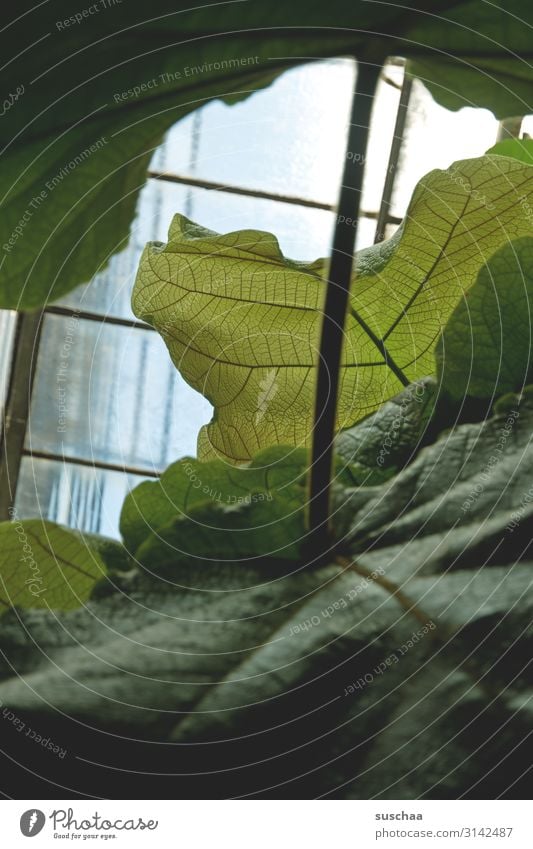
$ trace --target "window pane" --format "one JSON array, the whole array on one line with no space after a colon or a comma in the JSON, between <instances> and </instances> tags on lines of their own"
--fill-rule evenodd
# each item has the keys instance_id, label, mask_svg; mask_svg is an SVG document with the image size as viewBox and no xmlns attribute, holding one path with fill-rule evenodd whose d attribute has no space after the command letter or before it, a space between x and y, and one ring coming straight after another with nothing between
<instances>
[{"instance_id":1,"label":"window pane","mask_svg":"<svg viewBox=\"0 0 533 849\"><path fill-rule=\"evenodd\" d=\"M141 194L137 216L133 226L131 242L125 250L113 257L107 269L95 276L91 282L80 287L57 303L81 310L130 319L135 318L131 310L131 295L141 253L148 241L157 240L166 242L170 223L175 213L185 214L202 225L219 232L250 228L268 230L278 236L282 250L293 259L312 260L329 253L335 217L332 212L220 192L198 189L156 180L150 180Z\"/></svg>"},{"instance_id":2,"label":"window pane","mask_svg":"<svg viewBox=\"0 0 533 849\"><path fill-rule=\"evenodd\" d=\"M211 408L207 401L184 382L171 362L164 344L155 332L50 315L45 318L36 376L26 447L31 450L158 471L185 454L195 455L197 434L202 424L210 420Z\"/></svg>"},{"instance_id":3,"label":"window pane","mask_svg":"<svg viewBox=\"0 0 533 849\"><path fill-rule=\"evenodd\" d=\"M495 143L499 123L488 110L465 107L457 112L452 112L437 104L428 91L419 80L414 80L399 168L392 200L391 215L403 217L416 184L425 174L436 168L446 168L457 160L480 156Z\"/></svg>"},{"instance_id":4,"label":"window pane","mask_svg":"<svg viewBox=\"0 0 533 849\"><path fill-rule=\"evenodd\" d=\"M404 68L400 66L389 64L384 67L383 77L379 81L373 105L366 158L364 162L364 178L362 200L362 210L369 212L378 212L380 207L384 184L387 171L400 97L400 87L403 81ZM394 83L397 87L388 82L384 78Z\"/></svg>"},{"instance_id":5,"label":"window pane","mask_svg":"<svg viewBox=\"0 0 533 849\"><path fill-rule=\"evenodd\" d=\"M118 529L121 506L128 492L144 479L143 477L43 459L25 457L22 462L17 491L16 504L17 515L23 518L42 517L78 529L116 538L120 537Z\"/></svg>"},{"instance_id":6,"label":"window pane","mask_svg":"<svg viewBox=\"0 0 533 849\"><path fill-rule=\"evenodd\" d=\"M16 313L11 311L4 310L0 310L0 416L3 412L9 383L9 378L16 321ZM2 419L0 419L0 436L2 429Z\"/></svg>"},{"instance_id":7,"label":"window pane","mask_svg":"<svg viewBox=\"0 0 533 849\"><path fill-rule=\"evenodd\" d=\"M524 134L528 138L533 138L533 115L526 115L522 123L521 127L521 131L520 135L524 138Z\"/></svg>"},{"instance_id":8,"label":"window pane","mask_svg":"<svg viewBox=\"0 0 533 849\"><path fill-rule=\"evenodd\" d=\"M94 312L129 319L135 319L131 309L131 295L140 256L147 242L153 240L166 240L169 224L174 213L184 208L186 197L186 189L180 186L165 186L156 180L149 180L140 195L136 217L132 225L130 241L126 248L111 258L108 266L88 283L81 286L56 303L88 312Z\"/></svg>"},{"instance_id":9,"label":"window pane","mask_svg":"<svg viewBox=\"0 0 533 849\"><path fill-rule=\"evenodd\" d=\"M207 105L195 116L190 116L170 130L165 142L153 159L153 169L191 175L221 183L281 193L332 204L337 201L344 160L348 117L350 113L354 71L351 59L337 59L305 65L288 72L270 87L231 107L218 102ZM400 95L399 88L381 78L374 105L365 170L363 210L378 211L380 202ZM390 63L385 66L384 76L400 87L403 79L403 67Z\"/></svg>"},{"instance_id":10,"label":"window pane","mask_svg":"<svg viewBox=\"0 0 533 849\"><path fill-rule=\"evenodd\" d=\"M353 81L353 62L349 59L336 59L304 65L286 72L271 85L239 103L230 106L217 101L202 108L200 121L196 118L196 128L200 129L195 146L191 146L191 136L195 129L193 115L170 130L162 150L154 157L153 168L192 174L204 179L298 196L335 204L343 165L347 118L349 114Z\"/></svg>"},{"instance_id":11,"label":"window pane","mask_svg":"<svg viewBox=\"0 0 533 849\"><path fill-rule=\"evenodd\" d=\"M273 233L277 236L282 252L289 257L300 260L313 260L329 253L335 217L335 213L272 201L197 189L191 192L191 217L199 223L217 232L223 233L243 229L265 230ZM180 211L179 206L175 211Z\"/></svg>"}]
</instances>

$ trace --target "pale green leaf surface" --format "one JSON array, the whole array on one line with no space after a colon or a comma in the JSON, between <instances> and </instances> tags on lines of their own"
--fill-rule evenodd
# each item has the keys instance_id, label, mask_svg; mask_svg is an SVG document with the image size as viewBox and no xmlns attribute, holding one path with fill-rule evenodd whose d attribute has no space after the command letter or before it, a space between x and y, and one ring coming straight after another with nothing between
<instances>
[{"instance_id":1,"label":"pale green leaf surface","mask_svg":"<svg viewBox=\"0 0 533 849\"><path fill-rule=\"evenodd\" d=\"M200 460L218 457L234 462L246 462L261 449L273 444L309 445L311 437L315 378L327 262L297 263L284 258L275 237L255 230L217 235L176 214L171 226L167 244L148 244L142 256L133 294L133 309L138 317L154 325L164 338L176 367L191 385L206 396L215 408L214 419L200 433L198 449ZM345 330L336 428L348 428L400 391L403 385L434 372L434 347L441 331L462 296L473 283L481 266L502 243L533 231L533 169L508 157L487 156L455 163L446 171L434 171L422 179L416 188L403 224L390 241L361 251L356 257L356 273Z\"/></svg>"},{"instance_id":2,"label":"pale green leaf surface","mask_svg":"<svg viewBox=\"0 0 533 849\"><path fill-rule=\"evenodd\" d=\"M96 582L105 576L105 567L96 550L85 541L81 535L50 522L34 519L21 521L17 520L0 524L0 616L13 606L24 608L48 608L60 610L69 610L80 606L88 599Z\"/></svg>"}]
</instances>

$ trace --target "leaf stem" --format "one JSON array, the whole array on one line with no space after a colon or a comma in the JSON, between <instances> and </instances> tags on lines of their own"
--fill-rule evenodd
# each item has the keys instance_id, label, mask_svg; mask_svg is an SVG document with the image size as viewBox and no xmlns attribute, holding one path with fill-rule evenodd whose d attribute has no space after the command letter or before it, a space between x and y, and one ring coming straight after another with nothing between
<instances>
[{"instance_id":1,"label":"leaf stem","mask_svg":"<svg viewBox=\"0 0 533 849\"><path fill-rule=\"evenodd\" d=\"M358 61L342 182L340 191L322 324L316 392L311 472L310 477L309 542L310 550L315 556L327 550L329 542L330 490L339 377L346 314L349 299L356 231L358 223L371 110L375 91L381 69L379 65Z\"/></svg>"}]
</instances>

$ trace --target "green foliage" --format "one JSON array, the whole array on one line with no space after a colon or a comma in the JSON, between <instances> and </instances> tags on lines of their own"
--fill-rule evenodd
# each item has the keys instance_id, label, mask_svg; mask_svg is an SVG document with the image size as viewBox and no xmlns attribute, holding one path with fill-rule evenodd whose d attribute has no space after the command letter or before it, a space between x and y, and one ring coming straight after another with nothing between
<instances>
[{"instance_id":1,"label":"green foliage","mask_svg":"<svg viewBox=\"0 0 533 849\"><path fill-rule=\"evenodd\" d=\"M4 89L14 91L22 79L26 83L24 94L3 118L1 134L3 146L0 187L4 205L0 235L3 257L0 288L0 307L33 309L59 297L104 268L111 256L127 244L139 192L145 183L149 162L169 127L209 99L219 97L230 103L269 83L280 71L267 64L262 53L256 62L245 39L213 40L212 33L223 29L224 11L232 8L226 5L186 14L164 0L152 8L153 17L147 23L145 3L133 2L121 10L119 5L57 30L57 25L73 15L72 3L63 0L41 7L3 31L3 56L14 55L17 42L27 48L29 26L37 36L50 32L46 50L21 51L10 66ZM216 60L225 70L206 74L196 69ZM205 39L187 38L187 31L205 28ZM241 56L250 57L250 62L240 63ZM187 76L185 67L194 69Z\"/></svg>"},{"instance_id":2,"label":"green foliage","mask_svg":"<svg viewBox=\"0 0 533 849\"><path fill-rule=\"evenodd\" d=\"M84 608L59 617L40 611L5 617L1 633L0 701L18 718L73 747L77 757L69 766L69 778L84 793L95 778L86 761L121 767L121 792L131 798L142 792L149 771L151 791L157 795L171 772L174 796L187 798L266 794L310 798L326 793L339 798L456 798L464 793L492 799L521 776L528 716L524 704L524 667L530 646L526 627L531 618L530 563L518 556L530 534L533 509L525 497L530 488L532 396L527 392L510 419L506 411L483 423L461 425L418 452L410 464L390 481L376 487L338 487L338 549L328 564L311 569L303 559L282 571L276 558L246 559L243 548L235 562L233 534L217 535L209 525L219 520L217 505L190 507L190 515L202 519L197 534L219 548L210 563L177 556L164 581L157 572L161 550L121 592L111 585ZM171 469L164 488L182 510L184 494L179 466ZM164 490L156 484L137 491L147 517ZM115 796L116 772L106 768L99 772L99 794ZM520 781L509 792L521 799ZM159 541L174 555L173 541Z\"/></svg>"},{"instance_id":3,"label":"green foliage","mask_svg":"<svg viewBox=\"0 0 533 849\"><path fill-rule=\"evenodd\" d=\"M274 235L248 230L219 236L176 214L171 226L167 245L149 244L143 252L132 299L136 316L154 325L162 334L174 362L185 379L208 398L215 408L213 421L200 432L198 448L199 459L218 457L234 462L246 462L260 450L274 444L308 445L312 431L312 411L327 262L297 263L283 257ZM346 327L336 428L346 428L372 412L402 389L402 383L418 380L434 371L434 346L451 313L473 283L487 256L511 238L531 232L531 217L527 212L533 199L533 168L507 157L489 156L454 163L447 171L433 171L419 182L401 227L389 241L358 253Z\"/></svg>"},{"instance_id":4,"label":"green foliage","mask_svg":"<svg viewBox=\"0 0 533 849\"><path fill-rule=\"evenodd\" d=\"M533 238L523 238L501 247L480 270L476 283L456 308L444 330L436 351L438 369L443 389L455 400L460 400L466 396L491 399L505 393L522 389L531 374L531 348L533 288Z\"/></svg>"},{"instance_id":5,"label":"green foliage","mask_svg":"<svg viewBox=\"0 0 533 849\"><path fill-rule=\"evenodd\" d=\"M97 552L81 535L52 523L35 519L22 522L16 519L11 522L0 523L0 616L14 606L21 608L46 608L56 610L69 610L80 606L88 599L96 583L106 575L105 566Z\"/></svg>"},{"instance_id":6,"label":"green foliage","mask_svg":"<svg viewBox=\"0 0 533 849\"><path fill-rule=\"evenodd\" d=\"M497 143L487 151L487 154L494 155L508 156L533 166L533 140L529 139L514 139L506 139Z\"/></svg>"},{"instance_id":7,"label":"green foliage","mask_svg":"<svg viewBox=\"0 0 533 849\"><path fill-rule=\"evenodd\" d=\"M326 4L281 3L257 4L244 17L239 2L196 7L186 3L153 0L147 22L146 5L138 0L97 6L99 13L83 15L67 0L36 4L26 1L8 16L0 37L1 54L6 58L3 80L5 92L21 92L2 116L0 190L3 202L0 243L4 247L0 287L0 307L34 309L90 279L127 241L137 199L152 154L170 125L215 97L233 103L267 84L302 57L356 56L361 60L380 64L389 55L405 55L411 60L411 72L421 77L439 102L456 109L466 104L492 108L498 117L526 113L533 72L519 54L529 51L528 34L533 14L520 0L510 0L505 9L476 0L457 2L444 14L432 15L432 0L419 3L420 12L391 5L336 1Z\"/></svg>"},{"instance_id":8,"label":"green foliage","mask_svg":"<svg viewBox=\"0 0 533 849\"><path fill-rule=\"evenodd\" d=\"M431 0L423 5L426 14L411 15L407 42L398 53L411 59L408 66L413 74L421 79L431 92L435 100L447 108L455 110L463 106L478 106L491 109L498 119L528 114L531 108L532 72L528 58L530 50L530 28L532 23L533 11L520 0L489 4L472 0L455 3L441 3Z\"/></svg>"},{"instance_id":9,"label":"green foliage","mask_svg":"<svg viewBox=\"0 0 533 849\"><path fill-rule=\"evenodd\" d=\"M353 427L340 432L336 440L336 452L349 464L352 475L359 474L358 483L379 483L393 475L407 464L426 439L438 394L435 379L427 378L405 388L402 392L383 404L375 414L369 416Z\"/></svg>"},{"instance_id":10,"label":"green foliage","mask_svg":"<svg viewBox=\"0 0 533 849\"><path fill-rule=\"evenodd\" d=\"M247 468L234 468L218 460L205 463L187 457L170 466L158 482L146 482L135 488L125 501L121 516L121 531L126 545L137 561L152 569L156 563L158 572L167 567L172 573L177 562L187 560L205 561L274 555L281 559L295 559L300 553L300 542L305 534L305 522L307 451L288 448L272 448L261 452Z\"/></svg>"},{"instance_id":11,"label":"green foliage","mask_svg":"<svg viewBox=\"0 0 533 849\"><path fill-rule=\"evenodd\" d=\"M177 563L191 561L200 565L216 561L255 560L267 557L280 562L295 561L304 556L308 499L307 479L309 458L307 450L280 446L261 451L249 465L237 468L218 460L206 462L185 458L170 466L157 482L145 482L134 489L125 500L121 515L120 527L126 548L135 560L149 570L173 574ZM337 461L334 477L337 486L369 485L382 477L378 468L372 475L352 457L345 456L345 462Z\"/></svg>"},{"instance_id":12,"label":"green foliage","mask_svg":"<svg viewBox=\"0 0 533 849\"><path fill-rule=\"evenodd\" d=\"M122 507L122 544L36 520L0 524L0 703L3 719L61 740L72 761L31 765L20 733L7 734L5 754L23 777L26 799L28 775L90 795L145 797L148 774L152 795L177 797L266 796L364 798L522 797L528 756L523 744L530 726L524 670L530 658L531 572L533 387L521 388L530 375L532 145L509 139L485 155L427 175L415 189L404 223L392 240L358 253L343 351L333 488L331 549L313 552L308 543L308 453L327 262L296 263L284 257L274 236L252 230L220 236L176 215L166 244L146 247L133 295L136 313L159 328L182 375L215 405L215 417L199 437L199 460L185 458L131 492ZM20 52L6 67L6 88L29 82L2 118L4 136L1 306L37 307L88 279L125 242L150 155L168 126L212 97L234 102L274 79L301 56L351 55L380 64L387 55L408 55L410 72L421 76L439 101L454 109L468 103L492 108L498 116L521 114L532 83L531 69L516 56L528 49L527 12L514 0L504 9L472 0L453 4L448 12L429 0L414 10L364 2L250 7L244 30L240 3L190 9L157 0L147 24L144 5L131 0L127 29L113 8L77 21L68 2L22 11L4 33L4 55ZM441 387L453 400L497 398L491 419L469 422L442 417ZM47 43L46 69L27 46L29 26L54 35ZM56 101L42 110L43 91L55 90Z\"/></svg>"}]
</instances>

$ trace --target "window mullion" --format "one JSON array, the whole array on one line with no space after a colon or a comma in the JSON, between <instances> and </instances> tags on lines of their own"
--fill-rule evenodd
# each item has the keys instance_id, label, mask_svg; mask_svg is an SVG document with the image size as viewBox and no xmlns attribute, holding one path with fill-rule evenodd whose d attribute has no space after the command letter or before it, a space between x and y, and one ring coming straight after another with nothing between
<instances>
[{"instance_id":1,"label":"window mullion","mask_svg":"<svg viewBox=\"0 0 533 849\"><path fill-rule=\"evenodd\" d=\"M43 321L43 311L31 313L20 313L17 318L17 324L13 352L12 367L7 398L5 406L0 461L0 522L10 519L10 510L14 505L29 416L32 391Z\"/></svg>"},{"instance_id":2,"label":"window mullion","mask_svg":"<svg viewBox=\"0 0 533 849\"><path fill-rule=\"evenodd\" d=\"M312 556L320 557L325 554L330 543L330 494L337 402L344 328L351 284L356 230L351 224L353 220L359 223L364 170L372 105L381 69L379 65L358 61L342 177L323 312L317 373L311 468L310 472L309 535L309 550Z\"/></svg>"},{"instance_id":3,"label":"window mullion","mask_svg":"<svg viewBox=\"0 0 533 849\"><path fill-rule=\"evenodd\" d=\"M395 180L397 172L399 157L403 141L408 108L412 89L412 79L406 70L402 86L387 169L377 222L374 243L378 243L384 240L385 234L385 225L391 222L390 209Z\"/></svg>"}]
</instances>

